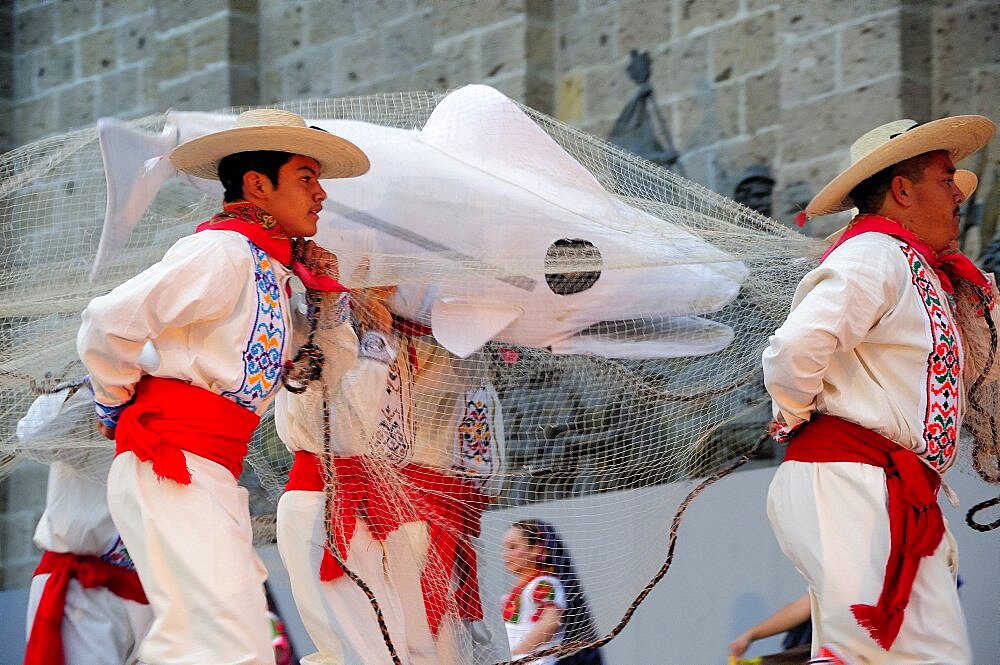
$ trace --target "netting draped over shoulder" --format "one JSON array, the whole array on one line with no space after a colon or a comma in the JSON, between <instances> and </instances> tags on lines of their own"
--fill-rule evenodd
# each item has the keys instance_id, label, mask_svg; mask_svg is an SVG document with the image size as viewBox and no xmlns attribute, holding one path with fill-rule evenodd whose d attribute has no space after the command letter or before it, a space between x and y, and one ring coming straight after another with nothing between
<instances>
[{"instance_id":1,"label":"netting draped over shoulder","mask_svg":"<svg viewBox=\"0 0 1000 665\"><path fill-rule=\"evenodd\" d=\"M796 284L822 253L823 245L706 189L509 99L491 88L475 85L446 94L410 93L283 103L317 126L349 139L368 154L372 170L360 178L324 181L327 198L315 240L338 254L342 281L349 287L396 285L388 308L409 327L395 331L400 341L375 439L370 442L364 464L377 469L398 511L411 521L432 521L421 497L440 496L426 478L476 490L490 515L563 501L575 525L559 525L575 558L591 562L582 576L588 597L605 597L620 617L663 562L670 511L643 499L643 488L710 474L746 451L763 432L768 418L759 360L769 334L783 321ZM170 244L220 209L220 184L176 172L165 155L181 141L234 125L237 109L213 113L171 112L128 122L112 121L24 146L0 158L0 309L0 447L13 460L19 455L13 428L35 396L83 373L73 347L80 312L89 301L157 261ZM249 461L272 498L279 496L291 459L267 418L255 437ZM611 540L622 512L642 515L651 535L634 567L596 556ZM480 593L489 633L503 635L498 618L507 583L499 574L483 574ZM463 637L454 649L476 663L504 660L504 645ZM51 445L90 448L94 438L68 434ZM484 565L500 568L497 552L480 552ZM434 598L457 603L446 585ZM450 605L436 614L463 616Z\"/></svg>"}]
</instances>

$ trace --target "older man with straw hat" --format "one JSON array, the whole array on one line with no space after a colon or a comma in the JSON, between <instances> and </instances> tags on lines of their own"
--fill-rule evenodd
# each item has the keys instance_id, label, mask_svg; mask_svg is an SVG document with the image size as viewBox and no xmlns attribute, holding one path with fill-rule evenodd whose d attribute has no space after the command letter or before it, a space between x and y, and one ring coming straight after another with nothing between
<instances>
[{"instance_id":1,"label":"older man with straw hat","mask_svg":"<svg viewBox=\"0 0 1000 665\"><path fill-rule=\"evenodd\" d=\"M263 584L267 572L253 550L246 490L237 485L250 436L281 384L284 364L293 351L288 279L294 274L310 289L340 295L335 257L304 238L314 234L326 194L319 179L358 176L368 171L368 157L351 142L307 125L296 113L262 108L240 114L235 128L200 137L178 146L170 156L176 167L198 177L221 180L226 192L223 211L174 244L161 261L87 305L77 340L79 354L91 374L101 432L115 439L117 454L108 478L108 506L145 589L155 620L139 651L140 661L153 664L257 664L274 662Z\"/></svg>"},{"instance_id":2,"label":"older man with straw hat","mask_svg":"<svg viewBox=\"0 0 1000 665\"><path fill-rule=\"evenodd\" d=\"M962 341L993 314L997 288L958 250L959 206L975 188L974 175L956 170L955 163L981 149L994 135L994 123L982 116L957 116L922 124L906 119L882 125L861 137L852 148L852 164L828 184L807 206L807 215L818 216L858 207L859 212L797 289L788 318L772 337L763 357L765 383L774 401L776 438L789 446L769 490L768 514L781 547L809 582L814 626L814 661L818 663L971 663L972 655L955 584L956 549L936 501L942 475L955 461L967 389L978 377L969 368L982 368L982 359L971 357Z\"/></svg>"}]
</instances>

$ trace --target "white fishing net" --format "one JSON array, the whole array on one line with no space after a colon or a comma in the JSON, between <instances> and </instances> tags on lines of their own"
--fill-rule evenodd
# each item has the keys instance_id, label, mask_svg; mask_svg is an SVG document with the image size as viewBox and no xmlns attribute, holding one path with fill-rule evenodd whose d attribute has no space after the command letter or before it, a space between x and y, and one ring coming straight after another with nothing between
<instances>
[{"instance_id":1,"label":"white fishing net","mask_svg":"<svg viewBox=\"0 0 1000 665\"><path fill-rule=\"evenodd\" d=\"M328 195L317 240L338 255L342 279L350 288L395 285L389 304L398 321L398 351L378 428L363 443L356 470L367 483L359 514L374 524L429 524L412 533L403 525L385 539L404 533L412 560L428 562L418 575L431 613L443 617L436 637L440 660L491 663L509 659L501 615L511 617L514 577L486 572L503 569L499 551L478 551L484 630L477 629L461 594L469 562L441 559L440 539L476 533L479 511L510 511L511 519L551 514L552 502L561 502L566 550L549 537L549 554L591 562L582 587L589 598L601 598L604 620L593 627L590 613L567 613L566 638L591 641L611 630L664 563L674 505L649 500L649 487L711 475L760 441L770 415L760 373L760 356L770 333L783 321L796 283L815 263L825 246L674 174L478 85L447 94L413 93L298 102L281 105L366 150L373 167L363 178L323 182ZM234 125L237 108L213 114L170 113L100 127L107 162L102 161L98 127L65 134L19 148L0 159L0 445L9 463L25 457L46 461L74 454L86 473L89 448L105 444L86 432L63 432L31 446L19 445L14 427L35 397L83 374L74 346L80 312L89 301L159 260L169 245L221 209L219 184L178 175L162 157L181 140ZM280 495L292 460L266 417L251 446L250 466L273 502ZM607 551L624 512L648 525L639 556L625 564ZM351 499L346 469L333 464L329 490L337 506ZM273 528L273 503L257 509L259 523ZM336 454L346 443L332 433L328 446ZM347 528L334 509L333 536ZM678 503L691 485L680 483L673 493ZM313 426L322 438L322 407ZM374 504L393 514L376 518Z\"/></svg>"}]
</instances>

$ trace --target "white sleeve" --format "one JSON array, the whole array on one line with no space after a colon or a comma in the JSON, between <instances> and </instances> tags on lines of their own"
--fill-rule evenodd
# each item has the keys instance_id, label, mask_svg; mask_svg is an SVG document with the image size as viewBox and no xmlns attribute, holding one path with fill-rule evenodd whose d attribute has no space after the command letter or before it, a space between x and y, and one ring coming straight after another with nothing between
<instances>
[{"instance_id":1,"label":"white sleeve","mask_svg":"<svg viewBox=\"0 0 1000 665\"><path fill-rule=\"evenodd\" d=\"M322 381L314 382L301 394L292 394L284 390L277 396L275 416L276 428L279 436L290 450L305 450L317 453L323 451L323 397L325 388L329 411L331 447L333 453L342 456L362 455L368 453L368 444L379 421L388 377L388 364L359 354L359 342L350 324L346 323L331 329L318 328L314 340L324 354Z\"/></svg>"},{"instance_id":2,"label":"white sleeve","mask_svg":"<svg viewBox=\"0 0 1000 665\"><path fill-rule=\"evenodd\" d=\"M849 352L862 342L875 323L895 306L908 282L908 269L899 247L889 243L869 243L849 248L845 246L832 253L822 265L811 272L802 280L793 299L792 310L784 323L771 337L762 357L765 385L774 402L775 415L791 428L809 419L823 385L824 377L834 353Z\"/></svg>"},{"instance_id":3,"label":"white sleeve","mask_svg":"<svg viewBox=\"0 0 1000 665\"><path fill-rule=\"evenodd\" d=\"M534 605L544 604L553 606L564 611L567 607L567 602L565 590L563 584L557 577L550 575L543 575L536 578L529 583L525 590ZM544 598L537 598L536 595L538 587L541 583L546 583L551 586L552 590L548 597Z\"/></svg>"},{"instance_id":4,"label":"white sleeve","mask_svg":"<svg viewBox=\"0 0 1000 665\"><path fill-rule=\"evenodd\" d=\"M234 311L239 303L252 270L252 258L246 243L231 236L212 232L187 236L174 244L161 261L104 295L92 300L82 314L82 324L77 335L77 351L90 375L95 394L95 401L106 406L122 405L130 400L142 372L139 361L145 342L156 339L164 329L184 327L194 322L224 317Z\"/></svg>"}]
</instances>

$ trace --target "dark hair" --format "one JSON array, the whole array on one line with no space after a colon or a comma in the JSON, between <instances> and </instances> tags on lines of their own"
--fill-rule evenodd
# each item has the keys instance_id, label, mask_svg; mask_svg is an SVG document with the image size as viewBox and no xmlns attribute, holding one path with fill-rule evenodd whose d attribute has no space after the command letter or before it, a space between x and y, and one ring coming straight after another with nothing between
<instances>
[{"instance_id":1,"label":"dark hair","mask_svg":"<svg viewBox=\"0 0 1000 665\"><path fill-rule=\"evenodd\" d=\"M218 168L219 179L225 189L224 202L230 202L244 198L243 187L243 177L247 172L254 171L264 174L274 186L278 187L278 170L293 157L292 153L277 151L260 150L235 153L222 158L219 163Z\"/></svg>"},{"instance_id":2,"label":"dark hair","mask_svg":"<svg viewBox=\"0 0 1000 665\"><path fill-rule=\"evenodd\" d=\"M575 641L594 642L598 636L588 604L568 551L552 524L535 519L514 522L511 527L519 529L530 546L543 546L543 559L539 564L560 580L565 590L567 607L563 614L562 624L565 628L565 642Z\"/></svg>"},{"instance_id":3,"label":"dark hair","mask_svg":"<svg viewBox=\"0 0 1000 665\"><path fill-rule=\"evenodd\" d=\"M891 186L892 180L897 176L902 176L916 183L923 179L924 172L935 152L924 153L907 159L884 169L871 176L854 187L849 195L860 213L873 214L879 211Z\"/></svg>"}]
</instances>

